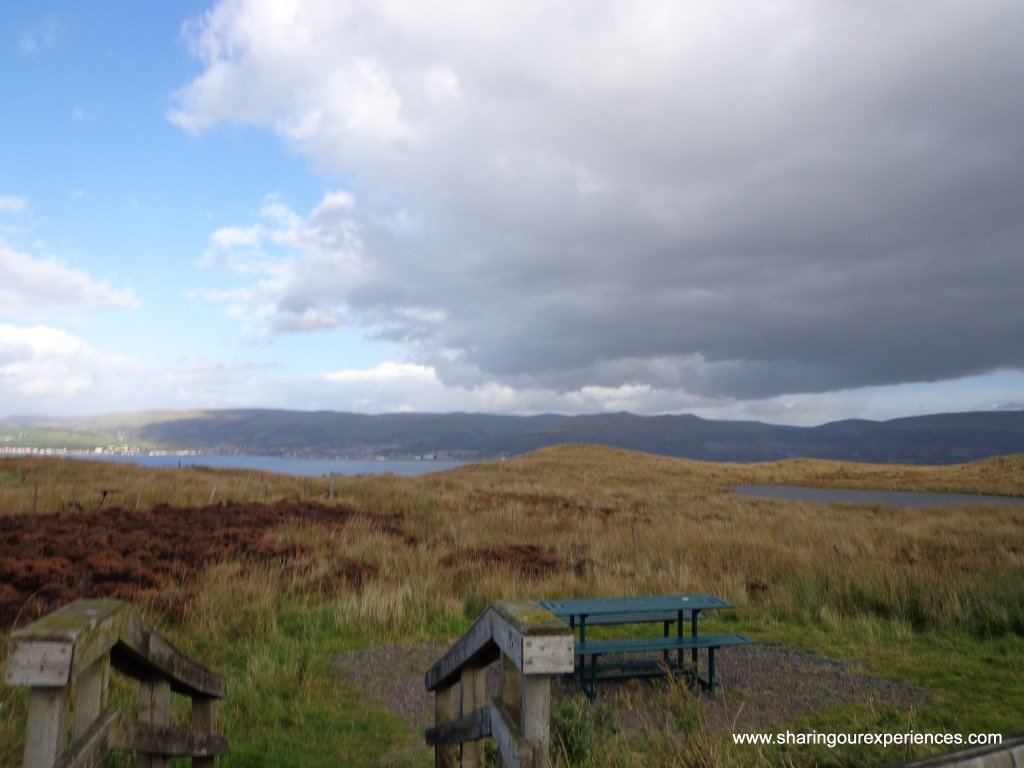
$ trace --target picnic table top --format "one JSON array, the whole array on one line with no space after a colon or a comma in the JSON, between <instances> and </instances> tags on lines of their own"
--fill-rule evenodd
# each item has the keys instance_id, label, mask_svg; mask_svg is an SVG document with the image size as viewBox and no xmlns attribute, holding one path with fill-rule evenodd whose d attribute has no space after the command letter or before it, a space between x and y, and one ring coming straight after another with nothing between
<instances>
[{"instance_id":1,"label":"picnic table top","mask_svg":"<svg viewBox=\"0 0 1024 768\"><path fill-rule=\"evenodd\" d=\"M694 611L733 608L732 604L710 595L665 595L663 596L648 596L597 598L587 598L556 600L541 600L540 605L558 617L585 616L599 616L604 614L645 613L668 611Z\"/></svg>"}]
</instances>

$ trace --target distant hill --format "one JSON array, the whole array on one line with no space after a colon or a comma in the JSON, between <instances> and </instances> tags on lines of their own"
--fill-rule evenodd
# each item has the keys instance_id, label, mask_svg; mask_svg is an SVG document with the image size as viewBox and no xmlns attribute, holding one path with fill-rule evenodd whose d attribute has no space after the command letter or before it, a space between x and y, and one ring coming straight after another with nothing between
<instances>
[{"instance_id":1,"label":"distant hill","mask_svg":"<svg viewBox=\"0 0 1024 768\"><path fill-rule=\"evenodd\" d=\"M274 410L221 410L183 413L178 417L164 412L147 424L135 414L123 417L122 427L140 441L213 452L353 458L430 456L481 459L509 456L560 443L591 443L704 460L746 462L808 457L869 462L934 464L960 463L997 455L1024 453L1024 410L943 414L898 419L884 422L853 420L835 422L816 427L786 427L750 421L711 421L688 415L643 417L625 413L573 416L544 415L523 417L460 413L364 415L331 411L309 412ZM112 416L104 425L112 428Z\"/></svg>"},{"instance_id":2,"label":"distant hill","mask_svg":"<svg viewBox=\"0 0 1024 768\"><path fill-rule=\"evenodd\" d=\"M804 457L881 463L952 464L1001 455L1024 453L1024 410L941 414L884 421L845 420L814 427L777 426L753 421L714 421L690 415L641 416L625 413L574 416L542 415L525 417L459 413L367 415L328 411L315 412L252 409L114 414L80 419L0 418L0 444L83 447L122 444L194 449L209 453L352 458L386 457L391 458L427 457L478 460L513 456L543 447L567 443L595 444L637 450L649 453L713 461L752 462Z\"/></svg>"}]
</instances>

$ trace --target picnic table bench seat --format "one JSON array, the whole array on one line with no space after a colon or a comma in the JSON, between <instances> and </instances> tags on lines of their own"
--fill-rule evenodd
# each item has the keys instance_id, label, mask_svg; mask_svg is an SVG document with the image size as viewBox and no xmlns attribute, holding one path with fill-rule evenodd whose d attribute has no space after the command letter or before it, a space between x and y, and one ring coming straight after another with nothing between
<instances>
[{"instance_id":1,"label":"picnic table bench seat","mask_svg":"<svg viewBox=\"0 0 1024 768\"><path fill-rule=\"evenodd\" d=\"M679 612L675 610L669 611L629 612L588 615L586 619L586 626L604 626L649 623L663 623L668 624L676 622L679 617ZM690 621L692 617L691 611L687 609L682 612L684 621ZM568 617L563 617L563 621L572 625L576 625L576 621L570 621ZM702 622L705 618L698 614L697 619Z\"/></svg>"},{"instance_id":2,"label":"picnic table bench seat","mask_svg":"<svg viewBox=\"0 0 1024 768\"><path fill-rule=\"evenodd\" d=\"M752 644L753 641L741 634L725 634L702 635L697 637L685 636L623 638L596 640L576 643L574 653L578 656L596 656L619 653L658 652L656 651L703 649L730 646Z\"/></svg>"},{"instance_id":3,"label":"picnic table bench seat","mask_svg":"<svg viewBox=\"0 0 1024 768\"><path fill-rule=\"evenodd\" d=\"M574 654L585 661L590 658L589 664L585 663L584 674L589 671L589 697L594 698L598 679L610 679L621 676L628 677L637 676L635 671L623 675L607 674L607 669L622 669L625 665L621 663L599 664L600 657L615 654L627 654L677 651L706 649L708 653L708 680L697 680L713 693L716 687L715 650L719 648L754 644L753 640L737 633L696 636L674 636L608 639L579 642L575 644Z\"/></svg>"}]
</instances>

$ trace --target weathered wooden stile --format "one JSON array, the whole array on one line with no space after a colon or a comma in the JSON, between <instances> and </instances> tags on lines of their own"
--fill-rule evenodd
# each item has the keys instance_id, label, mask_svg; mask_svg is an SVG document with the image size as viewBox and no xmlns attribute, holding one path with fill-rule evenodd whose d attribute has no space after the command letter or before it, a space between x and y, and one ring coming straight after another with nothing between
<instances>
[{"instance_id":1,"label":"weathered wooden stile","mask_svg":"<svg viewBox=\"0 0 1024 768\"><path fill-rule=\"evenodd\" d=\"M478 619L471 629L425 674L425 687L435 693L435 726L426 732L427 745L435 747L435 767L454 768L460 744L462 768L481 768L484 764L484 738L493 738L505 768L544 768L548 765L550 732L550 689L552 676L573 672L573 632L566 624L533 601L495 602ZM486 702L484 676L487 665L500 660L502 677L500 696ZM454 690L457 683L461 689L461 718L455 713Z\"/></svg>"},{"instance_id":2,"label":"weathered wooden stile","mask_svg":"<svg viewBox=\"0 0 1024 768\"><path fill-rule=\"evenodd\" d=\"M191 757L193 766L212 768L215 757L228 754L227 739L214 734L213 701L226 695L226 680L188 658L150 627L127 603L111 600L77 601L12 634L5 671L6 685L30 687L23 768L89 768L102 765L107 755L116 750L137 754L145 768L161 768L170 757ZM110 668L139 681L138 719L106 707ZM187 732L170 727L171 692L191 698L191 728ZM67 745L69 713L71 726L71 744Z\"/></svg>"}]
</instances>

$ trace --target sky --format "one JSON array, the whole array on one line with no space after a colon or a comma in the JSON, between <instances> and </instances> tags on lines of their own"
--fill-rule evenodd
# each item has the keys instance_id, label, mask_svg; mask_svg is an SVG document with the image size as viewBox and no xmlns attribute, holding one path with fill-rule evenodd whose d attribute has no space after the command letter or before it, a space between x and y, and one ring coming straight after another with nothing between
<instances>
[{"instance_id":1,"label":"sky","mask_svg":"<svg viewBox=\"0 0 1024 768\"><path fill-rule=\"evenodd\" d=\"M294 0L0 2L0 415L73 416L147 409L263 407L365 412L676 413L807 426L845 418L885 419L926 413L1024 408L1024 4L1017 0L894 2L887 0L462 2Z\"/></svg>"}]
</instances>

